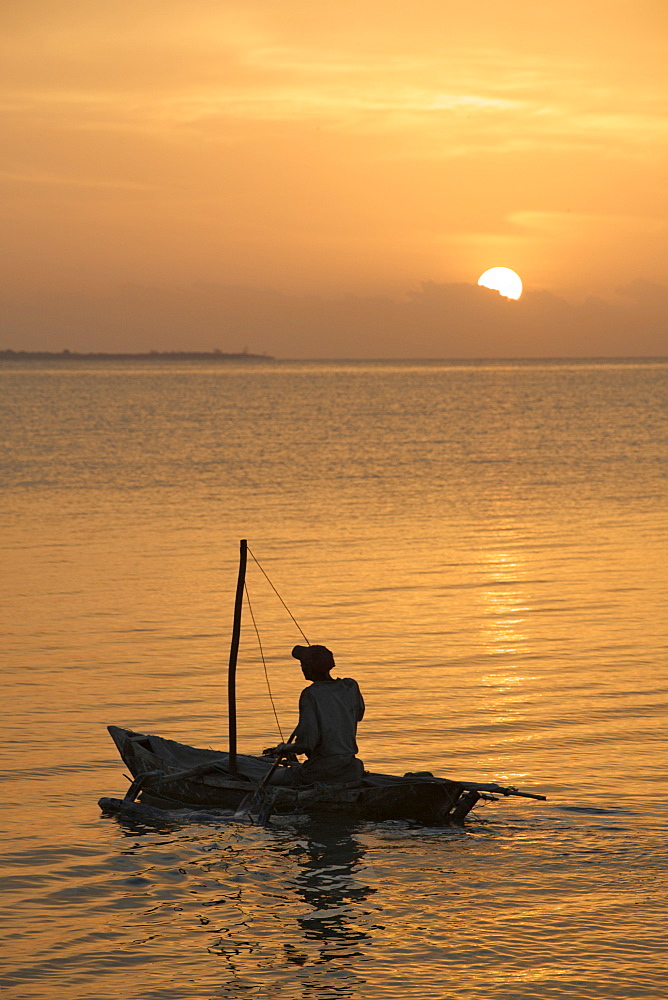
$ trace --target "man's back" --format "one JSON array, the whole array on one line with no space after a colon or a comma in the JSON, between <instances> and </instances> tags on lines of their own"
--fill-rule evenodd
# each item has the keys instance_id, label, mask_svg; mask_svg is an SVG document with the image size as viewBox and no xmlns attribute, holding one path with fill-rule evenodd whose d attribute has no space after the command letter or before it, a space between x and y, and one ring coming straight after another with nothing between
<instances>
[{"instance_id":1,"label":"man's back","mask_svg":"<svg viewBox=\"0 0 668 1000\"><path fill-rule=\"evenodd\" d=\"M365 706L358 684L353 678L340 678L332 680L315 681L301 692L299 707L299 722L294 741L307 747L309 757L354 756L358 749L356 739L357 722L363 718Z\"/></svg>"}]
</instances>

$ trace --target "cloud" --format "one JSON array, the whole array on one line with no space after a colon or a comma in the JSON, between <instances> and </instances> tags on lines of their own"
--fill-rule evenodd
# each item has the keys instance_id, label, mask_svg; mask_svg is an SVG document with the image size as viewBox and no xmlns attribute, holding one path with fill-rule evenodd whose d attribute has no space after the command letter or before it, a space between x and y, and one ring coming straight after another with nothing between
<instances>
[{"instance_id":1,"label":"cloud","mask_svg":"<svg viewBox=\"0 0 668 1000\"><path fill-rule=\"evenodd\" d=\"M402 298L350 295L333 298L291 295L264 288L204 284L168 289L130 284L104 296L52 296L6 304L5 349L94 351L209 350L264 352L284 358L450 358L668 356L668 288L637 282L622 291L616 302L591 297L577 305L546 291L529 291L517 302L508 302L495 292L468 284L427 283Z\"/></svg>"}]
</instances>

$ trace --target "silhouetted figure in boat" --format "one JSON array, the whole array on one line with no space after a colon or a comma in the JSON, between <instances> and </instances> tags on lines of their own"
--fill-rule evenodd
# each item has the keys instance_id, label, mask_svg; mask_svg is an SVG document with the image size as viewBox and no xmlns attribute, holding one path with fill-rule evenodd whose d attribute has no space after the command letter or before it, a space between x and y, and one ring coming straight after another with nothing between
<instances>
[{"instance_id":1,"label":"silhouetted figure in boat","mask_svg":"<svg viewBox=\"0 0 668 1000\"><path fill-rule=\"evenodd\" d=\"M299 723L289 743L280 745L265 752L275 757L284 750L296 755L306 754L307 760L298 767L279 768L274 777L276 784L311 784L315 782L346 782L361 779L364 773L364 763L356 757L358 749L356 740L357 724L363 717L365 708L364 701L357 682L350 678L331 678L331 670L336 666L330 649L320 645L294 647L291 655L300 661L304 677L312 683L301 692L299 703Z\"/></svg>"}]
</instances>

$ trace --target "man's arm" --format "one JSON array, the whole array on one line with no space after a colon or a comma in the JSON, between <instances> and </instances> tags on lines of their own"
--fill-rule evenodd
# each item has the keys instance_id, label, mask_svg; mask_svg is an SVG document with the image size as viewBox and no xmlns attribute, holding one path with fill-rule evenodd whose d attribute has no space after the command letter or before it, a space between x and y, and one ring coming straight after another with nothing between
<instances>
[{"instance_id":1,"label":"man's arm","mask_svg":"<svg viewBox=\"0 0 668 1000\"><path fill-rule=\"evenodd\" d=\"M365 703L358 685L357 690L359 700L358 713L358 721L361 721L363 719L365 712Z\"/></svg>"},{"instance_id":2,"label":"man's arm","mask_svg":"<svg viewBox=\"0 0 668 1000\"><path fill-rule=\"evenodd\" d=\"M284 756L288 758L307 753L307 748L303 745L292 742L290 743L281 743L273 747L266 748L262 751L262 755L275 758L279 756Z\"/></svg>"},{"instance_id":3,"label":"man's arm","mask_svg":"<svg viewBox=\"0 0 668 1000\"><path fill-rule=\"evenodd\" d=\"M301 693L299 703L299 722L288 744L283 743L263 751L263 755L275 757L284 752L296 755L303 754L310 755L320 740L320 730L315 705L307 687Z\"/></svg>"},{"instance_id":4,"label":"man's arm","mask_svg":"<svg viewBox=\"0 0 668 1000\"><path fill-rule=\"evenodd\" d=\"M299 701L299 721L294 736L296 744L304 747L303 753L311 754L320 741L320 727L316 710L316 705L309 688L305 688L301 693Z\"/></svg>"},{"instance_id":5,"label":"man's arm","mask_svg":"<svg viewBox=\"0 0 668 1000\"><path fill-rule=\"evenodd\" d=\"M345 683L352 687L354 692L356 703L356 711L357 721L361 721L363 719L365 712L365 703L358 684L356 680L352 678L346 678Z\"/></svg>"}]
</instances>

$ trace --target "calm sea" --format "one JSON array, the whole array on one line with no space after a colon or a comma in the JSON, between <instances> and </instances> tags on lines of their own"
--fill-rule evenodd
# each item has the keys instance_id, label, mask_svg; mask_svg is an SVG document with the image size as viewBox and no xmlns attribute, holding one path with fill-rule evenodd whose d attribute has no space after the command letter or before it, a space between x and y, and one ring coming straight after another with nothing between
<instances>
[{"instance_id":1,"label":"calm sea","mask_svg":"<svg viewBox=\"0 0 668 1000\"><path fill-rule=\"evenodd\" d=\"M6 363L0 371L2 428L3 790L2 1000L215 1000L252 996L285 1000L647 998L666 997L666 799L668 362L348 363L62 363ZM98 797L123 795L128 782L105 727L110 722L204 746L226 747L226 670L240 537L251 549L310 641L332 646L340 675L357 677L369 707L360 731L360 755L373 770L428 770L454 778L511 783L548 796L547 802L509 798L476 810L466 830L427 829L405 823L340 824L275 817L267 829L220 821L133 825L100 816ZM239 749L255 753L280 738L269 692L284 736L292 730L302 675L288 652L301 635L252 559L247 583L267 666L268 683L248 612L239 663Z\"/></svg>"}]
</instances>

